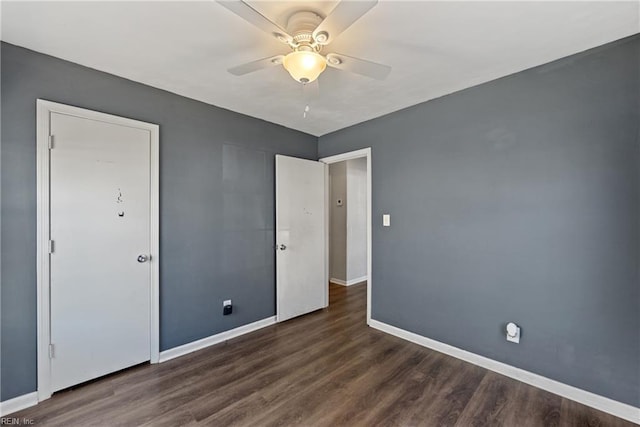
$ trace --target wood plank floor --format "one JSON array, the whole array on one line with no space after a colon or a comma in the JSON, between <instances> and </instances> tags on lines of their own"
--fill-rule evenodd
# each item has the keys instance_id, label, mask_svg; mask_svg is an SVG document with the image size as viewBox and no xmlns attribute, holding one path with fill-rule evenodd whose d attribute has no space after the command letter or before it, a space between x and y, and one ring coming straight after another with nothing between
<instances>
[{"instance_id":1,"label":"wood plank floor","mask_svg":"<svg viewBox=\"0 0 640 427\"><path fill-rule=\"evenodd\" d=\"M366 284L349 287L330 286L330 308L261 330L162 364L138 366L57 394L37 406L10 416L33 419L36 425L72 426L342 426L634 426L625 421L448 356L399 339L365 326Z\"/></svg>"}]
</instances>

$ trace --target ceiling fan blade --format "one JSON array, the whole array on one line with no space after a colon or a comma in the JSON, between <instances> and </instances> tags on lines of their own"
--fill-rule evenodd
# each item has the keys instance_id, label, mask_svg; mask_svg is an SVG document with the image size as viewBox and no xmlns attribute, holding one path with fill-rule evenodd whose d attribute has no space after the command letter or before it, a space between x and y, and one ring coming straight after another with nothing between
<instances>
[{"instance_id":1,"label":"ceiling fan blade","mask_svg":"<svg viewBox=\"0 0 640 427\"><path fill-rule=\"evenodd\" d=\"M221 5L260 29L270 34L280 41L287 44L293 41L292 36L288 34L285 30L250 6L250 5L241 0L215 0Z\"/></svg>"},{"instance_id":2,"label":"ceiling fan blade","mask_svg":"<svg viewBox=\"0 0 640 427\"><path fill-rule=\"evenodd\" d=\"M314 39L320 44L325 45L330 43L336 38L345 30L372 8L378 3L378 0L371 0L353 1L341 0L335 7L313 32Z\"/></svg>"},{"instance_id":3,"label":"ceiling fan blade","mask_svg":"<svg viewBox=\"0 0 640 427\"><path fill-rule=\"evenodd\" d=\"M239 76L274 66L281 65L284 57L283 55L278 55L266 58L265 58L247 63L237 66L228 69L228 72L234 75Z\"/></svg>"},{"instance_id":4,"label":"ceiling fan blade","mask_svg":"<svg viewBox=\"0 0 640 427\"><path fill-rule=\"evenodd\" d=\"M380 80L384 80L388 76L391 71L392 67L385 65L341 54L332 53L326 55L327 61L327 65L334 68L347 71Z\"/></svg>"}]
</instances>

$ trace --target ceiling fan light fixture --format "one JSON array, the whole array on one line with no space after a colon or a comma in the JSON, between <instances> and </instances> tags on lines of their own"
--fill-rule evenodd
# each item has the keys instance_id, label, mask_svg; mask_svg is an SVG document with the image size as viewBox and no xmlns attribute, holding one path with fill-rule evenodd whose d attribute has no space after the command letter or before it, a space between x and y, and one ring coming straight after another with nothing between
<instances>
[{"instance_id":1,"label":"ceiling fan light fixture","mask_svg":"<svg viewBox=\"0 0 640 427\"><path fill-rule=\"evenodd\" d=\"M313 51L295 51L288 54L284 57L283 64L284 67L296 81L303 83L310 83L317 79L321 73L326 69L326 59L321 55Z\"/></svg>"}]
</instances>

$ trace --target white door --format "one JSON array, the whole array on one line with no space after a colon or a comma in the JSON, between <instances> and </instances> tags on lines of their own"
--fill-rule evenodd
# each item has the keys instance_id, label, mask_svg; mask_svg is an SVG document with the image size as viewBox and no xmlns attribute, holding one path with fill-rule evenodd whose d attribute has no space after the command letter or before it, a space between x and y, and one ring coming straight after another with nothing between
<instances>
[{"instance_id":1,"label":"white door","mask_svg":"<svg viewBox=\"0 0 640 427\"><path fill-rule=\"evenodd\" d=\"M277 265L277 321L283 321L327 306L327 281L326 240L327 214L325 208L326 164L318 162L284 156L276 154L276 231Z\"/></svg>"},{"instance_id":2,"label":"white door","mask_svg":"<svg viewBox=\"0 0 640 427\"><path fill-rule=\"evenodd\" d=\"M147 257L150 252L150 132L147 130L51 112L50 127L55 142L50 154L50 234L53 241L53 252L50 259L50 332L53 356L51 360L51 391L56 391L145 361L150 359L150 319L151 265Z\"/></svg>"}]
</instances>

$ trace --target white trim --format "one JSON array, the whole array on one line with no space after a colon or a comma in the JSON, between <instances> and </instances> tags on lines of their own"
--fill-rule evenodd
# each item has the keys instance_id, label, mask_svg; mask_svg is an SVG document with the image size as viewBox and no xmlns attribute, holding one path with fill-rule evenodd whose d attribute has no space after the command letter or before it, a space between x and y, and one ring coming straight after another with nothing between
<instances>
[{"instance_id":1,"label":"white trim","mask_svg":"<svg viewBox=\"0 0 640 427\"><path fill-rule=\"evenodd\" d=\"M367 160L367 273L366 277L367 283L367 324L370 324L371 320L372 268L372 183L372 170L371 147L322 158L318 160L327 164L331 164L343 161L365 157ZM327 217L328 215L329 203L327 203ZM327 227L327 240L329 231Z\"/></svg>"},{"instance_id":2,"label":"white trim","mask_svg":"<svg viewBox=\"0 0 640 427\"><path fill-rule=\"evenodd\" d=\"M437 351L487 369L566 398L635 423L639 423L640 417L640 408L629 405L574 387L525 370L491 359L458 348L390 325L372 319L369 324L371 327L414 343Z\"/></svg>"},{"instance_id":3,"label":"white trim","mask_svg":"<svg viewBox=\"0 0 640 427\"><path fill-rule=\"evenodd\" d=\"M330 265L329 255L330 251L329 246L330 242L329 235L330 231L329 230L330 225L329 212L330 186L329 165L325 163L324 167L325 177L324 181L325 199L325 207L324 224L325 230L324 249L325 247L324 256L324 262L325 266L324 271L324 283L326 284L329 279L330 275L329 269ZM324 304L323 308L327 308L329 305L329 287L325 285Z\"/></svg>"},{"instance_id":4,"label":"white trim","mask_svg":"<svg viewBox=\"0 0 640 427\"><path fill-rule=\"evenodd\" d=\"M370 157L371 153L371 148L370 147L348 152L339 154L319 159L319 161L324 163L331 164L354 159L365 157Z\"/></svg>"},{"instance_id":5,"label":"white trim","mask_svg":"<svg viewBox=\"0 0 640 427\"><path fill-rule=\"evenodd\" d=\"M226 331L183 345L167 350L161 352L159 361L162 363L167 361L205 348L243 335L272 325L276 323L276 317L272 316L261 320Z\"/></svg>"},{"instance_id":6,"label":"white trim","mask_svg":"<svg viewBox=\"0 0 640 427\"><path fill-rule=\"evenodd\" d=\"M331 284L332 283L339 285L346 286L350 286L364 281L367 280L367 276L364 276L357 278L346 281L340 279L334 278L332 278L329 280Z\"/></svg>"},{"instance_id":7,"label":"white trim","mask_svg":"<svg viewBox=\"0 0 640 427\"><path fill-rule=\"evenodd\" d=\"M38 401L38 392L32 392L1 402L0 403L0 416L5 416L12 413L37 405Z\"/></svg>"},{"instance_id":8,"label":"white trim","mask_svg":"<svg viewBox=\"0 0 640 427\"><path fill-rule=\"evenodd\" d=\"M49 223L48 219L49 213L49 154L48 149L49 123L49 115L42 100L37 100L37 251L36 255L37 269L37 382L38 402L51 397L50 386L50 362L47 356L50 340L49 317L49 255L47 250L49 235Z\"/></svg>"},{"instance_id":9,"label":"white trim","mask_svg":"<svg viewBox=\"0 0 640 427\"><path fill-rule=\"evenodd\" d=\"M50 298L49 287L50 259L48 251L48 242L50 238L49 219L49 166L50 158L49 147L50 113L54 112L146 130L150 132L150 210L151 285L150 300L151 309L150 326L150 363L158 363L159 359L159 201L159 129L158 125L38 99L36 104L37 110L37 261L37 340L38 368L37 395L38 401L51 398L51 386L50 382L51 368L48 350L50 339Z\"/></svg>"},{"instance_id":10,"label":"white trim","mask_svg":"<svg viewBox=\"0 0 640 427\"><path fill-rule=\"evenodd\" d=\"M159 125L149 124L151 136L150 169L150 208L151 212L150 225L151 271L151 301L150 326L151 330L150 339L150 363L154 364L159 363L160 349L160 235L160 206L159 202L160 192Z\"/></svg>"}]
</instances>

